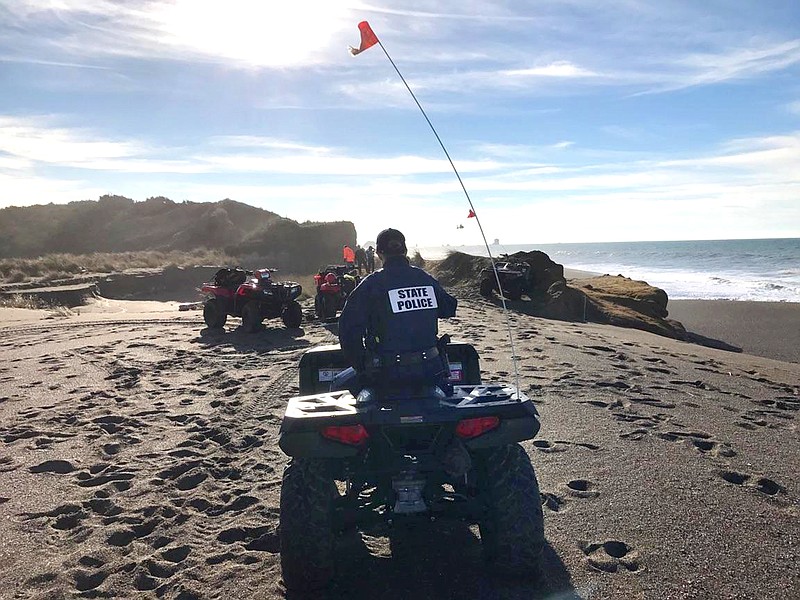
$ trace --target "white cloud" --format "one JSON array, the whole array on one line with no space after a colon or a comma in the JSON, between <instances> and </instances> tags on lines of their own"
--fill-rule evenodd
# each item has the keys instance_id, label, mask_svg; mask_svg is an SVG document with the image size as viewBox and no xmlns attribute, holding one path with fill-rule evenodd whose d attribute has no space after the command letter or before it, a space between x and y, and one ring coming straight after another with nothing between
<instances>
[{"instance_id":1,"label":"white cloud","mask_svg":"<svg viewBox=\"0 0 800 600\"><path fill-rule=\"evenodd\" d=\"M38 162L77 165L89 165L97 160L127 158L143 153L144 148L133 142L127 141L110 141L97 136L86 130L65 128L51 125L53 119L45 117L22 118L0 116L0 150L12 156Z\"/></svg>"},{"instance_id":2,"label":"white cloud","mask_svg":"<svg viewBox=\"0 0 800 600\"><path fill-rule=\"evenodd\" d=\"M800 169L791 169L784 154L746 151L746 139L733 144L742 152L688 157L678 160L607 163L575 168L553 166L531 171L509 166L498 174L469 173L464 179L489 237L500 237L506 243L534 241L547 242L734 237L749 237L768 234L800 235L800 205L796 202L800 181ZM129 178L122 170L110 174L110 180L83 169L75 180L51 179L26 173L0 179L12 203L71 200L95 197L108 191L142 199L154 195L197 201L213 201L228 197L272 210L296 220L340 220L345 209L363 236L391 224L406 230L415 245L481 243L466 217L468 205L455 179L440 168L434 180L420 180L407 173L386 176L392 169L383 164L355 161L349 164L353 178L345 179L312 172L320 165L312 162L305 176L279 184L263 178L229 177L225 182L175 178L166 174ZM775 140L750 139L751 147L770 146L791 153L795 138ZM234 174L226 163L211 172ZM130 171L141 172L142 166L134 164ZM466 230L455 229L460 222Z\"/></svg>"},{"instance_id":3,"label":"white cloud","mask_svg":"<svg viewBox=\"0 0 800 600\"><path fill-rule=\"evenodd\" d=\"M766 72L782 69L800 62L800 38L780 43L756 43L751 46L736 47L726 51L714 53L690 54L676 62L698 71L694 78L696 82L706 82L756 76Z\"/></svg>"},{"instance_id":4,"label":"white cloud","mask_svg":"<svg viewBox=\"0 0 800 600\"><path fill-rule=\"evenodd\" d=\"M327 154L332 150L329 148L305 144L273 138L260 136L240 135L230 135L226 136L214 136L209 139L210 145L237 148L266 149L293 151L300 151L317 154Z\"/></svg>"},{"instance_id":5,"label":"white cloud","mask_svg":"<svg viewBox=\"0 0 800 600\"><path fill-rule=\"evenodd\" d=\"M22 176L18 171L14 171L10 174L4 172L3 168L0 164L0 187L2 194L0 201L0 207L13 206L25 206L34 204L65 203L78 200L95 199L110 190L84 180L73 180L39 176L29 173Z\"/></svg>"},{"instance_id":6,"label":"white cloud","mask_svg":"<svg viewBox=\"0 0 800 600\"><path fill-rule=\"evenodd\" d=\"M500 71L498 76L531 78L536 77L571 78L580 78L595 77L598 75L590 70L587 70L568 61L557 61L547 65L520 69L512 69Z\"/></svg>"},{"instance_id":7,"label":"white cloud","mask_svg":"<svg viewBox=\"0 0 800 600\"><path fill-rule=\"evenodd\" d=\"M150 15L165 35L165 42L177 48L186 48L208 56L219 57L255 66L290 67L322 61L319 51L329 48L334 42L337 34L348 28L355 42L357 35L350 12L339 3L328 0L306 0L302 2L265 2L261 0L231 0L221 3L216 0L177 0L175 3L160 3Z\"/></svg>"},{"instance_id":8,"label":"white cloud","mask_svg":"<svg viewBox=\"0 0 800 600\"><path fill-rule=\"evenodd\" d=\"M31 164L37 163L90 170L116 171L122 173L224 174L235 173L323 176L376 176L399 175L409 176L450 172L449 164L439 158L399 155L383 158L348 156L336 153L334 149L257 136L219 136L210 138L203 146L211 150L187 152L183 149L159 147L134 139L104 139L97 133L87 129L58 126L55 117L0 117L0 151L17 160L24 159ZM459 161L459 168L465 172L498 170L502 164L489 160ZM219 152L223 148L231 148L231 152ZM180 154L180 159L168 158Z\"/></svg>"},{"instance_id":9,"label":"white cloud","mask_svg":"<svg viewBox=\"0 0 800 600\"><path fill-rule=\"evenodd\" d=\"M40 48L51 53L65 52L73 56L121 56L214 61L253 67L287 68L327 62L326 57L346 29L355 42L358 36L352 11L345 3L326 0L305 0L301 2L264 2L260 0L229 0L223 3L213 0L186 0L138 2L114 2L103 0L80 0L68 2L22 0L8 11L16 26L32 28L44 25L52 25L50 35ZM20 55L19 60L35 60Z\"/></svg>"}]
</instances>

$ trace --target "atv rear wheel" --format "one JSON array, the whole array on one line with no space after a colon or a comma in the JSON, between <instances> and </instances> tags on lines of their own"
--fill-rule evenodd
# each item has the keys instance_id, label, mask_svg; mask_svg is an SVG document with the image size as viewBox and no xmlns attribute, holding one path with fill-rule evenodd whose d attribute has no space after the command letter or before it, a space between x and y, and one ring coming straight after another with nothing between
<instances>
[{"instance_id":1,"label":"atv rear wheel","mask_svg":"<svg viewBox=\"0 0 800 600\"><path fill-rule=\"evenodd\" d=\"M318 318L322 320L326 320L334 318L336 315L336 303L334 299L330 294L324 293L318 293L315 298L315 311Z\"/></svg>"},{"instance_id":2,"label":"atv rear wheel","mask_svg":"<svg viewBox=\"0 0 800 600\"><path fill-rule=\"evenodd\" d=\"M223 301L217 298L210 298L206 300L203 309L203 315L206 325L210 328L222 328L226 322L227 314Z\"/></svg>"},{"instance_id":3,"label":"atv rear wheel","mask_svg":"<svg viewBox=\"0 0 800 600\"><path fill-rule=\"evenodd\" d=\"M315 314L318 319L324 319L323 300L323 294L317 293L315 297Z\"/></svg>"},{"instance_id":4,"label":"atv rear wheel","mask_svg":"<svg viewBox=\"0 0 800 600\"><path fill-rule=\"evenodd\" d=\"M494 449L485 454L480 461L479 487L487 499L487 512L479 524L484 557L490 568L498 574L513 577L534 578L539 575L542 551L545 542L541 499L535 472L528 455L519 444L512 444Z\"/></svg>"},{"instance_id":5,"label":"atv rear wheel","mask_svg":"<svg viewBox=\"0 0 800 600\"><path fill-rule=\"evenodd\" d=\"M327 474L324 461L316 459L293 459L284 470L280 498L280 522L279 529L283 580L288 590L308 591L321 588L328 584L334 573L334 551L335 541L333 527L333 500L338 494L335 483Z\"/></svg>"},{"instance_id":6,"label":"atv rear wheel","mask_svg":"<svg viewBox=\"0 0 800 600\"><path fill-rule=\"evenodd\" d=\"M479 294L485 298L490 298L494 289L494 283L490 278L486 278L481 280L479 290Z\"/></svg>"},{"instance_id":7,"label":"atv rear wheel","mask_svg":"<svg viewBox=\"0 0 800 600\"><path fill-rule=\"evenodd\" d=\"M263 317L262 317L258 303L254 301L250 301L242 308L242 326L245 332L250 333L256 333L260 328Z\"/></svg>"},{"instance_id":8,"label":"atv rear wheel","mask_svg":"<svg viewBox=\"0 0 800 600\"><path fill-rule=\"evenodd\" d=\"M295 301L290 301L284 308L281 315L284 325L288 328L293 329L299 327L302 321L302 309L299 303Z\"/></svg>"},{"instance_id":9,"label":"atv rear wheel","mask_svg":"<svg viewBox=\"0 0 800 600\"><path fill-rule=\"evenodd\" d=\"M334 297L330 295L323 295L322 302L323 313L325 319L332 319L336 317L337 310L336 301Z\"/></svg>"},{"instance_id":10,"label":"atv rear wheel","mask_svg":"<svg viewBox=\"0 0 800 600\"><path fill-rule=\"evenodd\" d=\"M510 300L517 301L521 299L523 286L521 281L516 280L508 282L504 291L504 295Z\"/></svg>"}]
</instances>

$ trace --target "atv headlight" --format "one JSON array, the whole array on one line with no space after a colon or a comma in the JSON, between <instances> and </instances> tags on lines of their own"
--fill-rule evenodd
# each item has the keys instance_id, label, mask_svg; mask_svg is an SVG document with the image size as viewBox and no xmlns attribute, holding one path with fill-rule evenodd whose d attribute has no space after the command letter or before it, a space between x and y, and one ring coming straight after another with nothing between
<instances>
[{"instance_id":1,"label":"atv headlight","mask_svg":"<svg viewBox=\"0 0 800 600\"><path fill-rule=\"evenodd\" d=\"M289 295L288 293L290 299L295 299L301 295L302 291L302 287L299 285L295 285L290 288Z\"/></svg>"}]
</instances>

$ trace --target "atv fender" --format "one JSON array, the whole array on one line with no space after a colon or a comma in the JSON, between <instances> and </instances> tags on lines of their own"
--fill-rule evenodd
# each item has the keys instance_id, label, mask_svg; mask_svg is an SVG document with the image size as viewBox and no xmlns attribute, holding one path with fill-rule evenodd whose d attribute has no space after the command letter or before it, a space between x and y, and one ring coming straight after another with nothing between
<instances>
[{"instance_id":1,"label":"atv fender","mask_svg":"<svg viewBox=\"0 0 800 600\"><path fill-rule=\"evenodd\" d=\"M502 446L531 439L536 436L540 428L540 423L537 417L530 419L515 419L501 420L499 427L471 440L464 441L465 446L470 450L474 450Z\"/></svg>"}]
</instances>

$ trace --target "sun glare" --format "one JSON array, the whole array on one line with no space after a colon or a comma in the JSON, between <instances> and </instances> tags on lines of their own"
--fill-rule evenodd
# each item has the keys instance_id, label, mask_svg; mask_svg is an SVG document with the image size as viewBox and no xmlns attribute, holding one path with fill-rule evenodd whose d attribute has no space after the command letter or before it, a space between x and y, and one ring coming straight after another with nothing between
<instances>
[{"instance_id":1,"label":"sun glare","mask_svg":"<svg viewBox=\"0 0 800 600\"><path fill-rule=\"evenodd\" d=\"M298 2L279 2L268 0L229 0L223 3L215 0L179 0L173 4L165 5L153 16L174 44L211 56L236 60L251 66L284 67L295 67L317 62L322 50L332 44L337 33L349 27L354 27L350 13L340 2L321 0Z\"/></svg>"}]
</instances>

